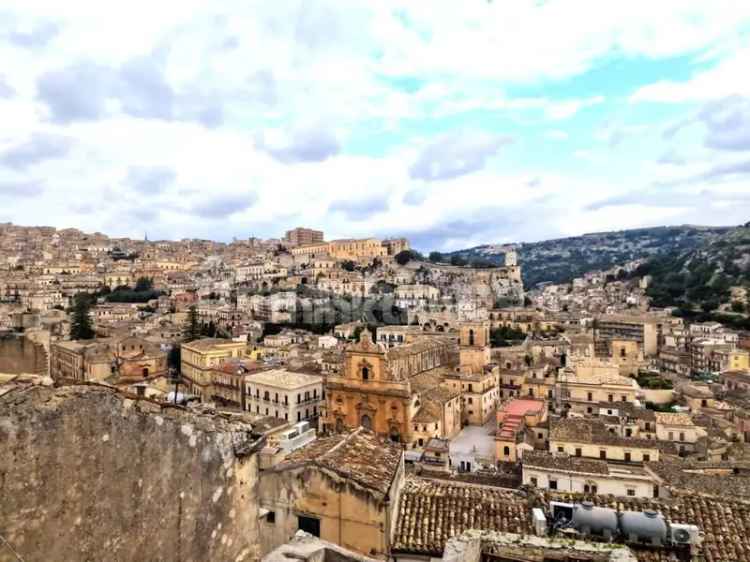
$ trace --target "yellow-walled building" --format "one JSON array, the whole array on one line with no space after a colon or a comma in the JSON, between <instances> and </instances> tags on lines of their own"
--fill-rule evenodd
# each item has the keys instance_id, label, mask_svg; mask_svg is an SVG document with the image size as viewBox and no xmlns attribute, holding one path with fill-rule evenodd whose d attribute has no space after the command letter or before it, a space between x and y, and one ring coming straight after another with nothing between
<instances>
[{"instance_id":1,"label":"yellow-walled building","mask_svg":"<svg viewBox=\"0 0 750 562\"><path fill-rule=\"evenodd\" d=\"M428 410L438 412L438 420L443 429L440 437L453 434L460 393L452 392L444 382L445 374L455 369L457 354L455 342L446 337L424 337L413 343L388 349L373 342L371 333L366 329L361 332L358 342L349 345L345 350L343 364L338 373L330 374L326 380L326 406L322 424L323 430L338 432L362 426L394 441L410 444L415 442L414 430L416 417L424 418Z\"/></svg>"},{"instance_id":2,"label":"yellow-walled building","mask_svg":"<svg viewBox=\"0 0 750 562\"><path fill-rule=\"evenodd\" d=\"M262 556L286 542L300 529L325 540L369 556L386 557L391 547L396 526L400 494L405 482L403 451L400 446L381 439L362 427L354 431L320 438L288 455L283 461L268 469L261 471L258 489L261 512L260 529L261 551Z\"/></svg>"},{"instance_id":3,"label":"yellow-walled building","mask_svg":"<svg viewBox=\"0 0 750 562\"><path fill-rule=\"evenodd\" d=\"M240 359L245 357L246 343L223 339L205 338L181 345L181 370L182 376L188 387L189 392L199 396L205 400L209 399L212 380L212 370L230 359Z\"/></svg>"}]
</instances>

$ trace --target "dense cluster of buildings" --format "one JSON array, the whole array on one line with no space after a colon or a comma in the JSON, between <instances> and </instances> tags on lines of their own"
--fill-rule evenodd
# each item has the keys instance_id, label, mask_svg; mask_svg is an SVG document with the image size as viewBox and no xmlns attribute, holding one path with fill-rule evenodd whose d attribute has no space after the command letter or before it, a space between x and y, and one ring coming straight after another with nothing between
<instances>
[{"instance_id":1,"label":"dense cluster of buildings","mask_svg":"<svg viewBox=\"0 0 750 562\"><path fill-rule=\"evenodd\" d=\"M510 249L504 267L481 269L426 262L410 252L406 239L325 240L322 232L298 227L278 240L158 242L108 239L105 235L0 225L0 328L36 341L48 352L47 372L60 386L89 383L153 404L175 404L248 423L257 439L255 488L247 507L257 522L257 558L314 548L342 558L414 560L467 557L467 543L484 560L683 560L740 560L750 552L750 336L716 324L688 323L667 311L650 309L642 283L612 271L591 273L566 286L547 286L525 294L518 260ZM649 545L619 535L617 551L601 549L601 537L577 527L574 541L559 542L561 528L572 532L571 521L544 522L555 502L602 506L641 513L660 512L666 525L683 524L699 528L703 539L679 545L669 538ZM78 293L92 294L93 339L71 340L71 303ZM115 293L132 295L142 279L148 279L149 297L141 302L107 298ZM362 302L382 307L371 317ZM197 321L201 334L187 329Z\"/></svg>"}]
</instances>

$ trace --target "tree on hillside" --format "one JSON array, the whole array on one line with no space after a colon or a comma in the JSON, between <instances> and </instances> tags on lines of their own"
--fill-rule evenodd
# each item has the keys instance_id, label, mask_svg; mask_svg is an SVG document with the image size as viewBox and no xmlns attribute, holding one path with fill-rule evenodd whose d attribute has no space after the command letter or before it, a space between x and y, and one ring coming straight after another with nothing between
<instances>
[{"instance_id":1,"label":"tree on hillside","mask_svg":"<svg viewBox=\"0 0 750 562\"><path fill-rule=\"evenodd\" d=\"M71 326L70 335L72 340L85 340L94 338L95 334L92 325L90 315L90 301L88 295L82 294L78 294L75 298L73 308L73 314L71 322Z\"/></svg>"},{"instance_id":2,"label":"tree on hillside","mask_svg":"<svg viewBox=\"0 0 750 562\"><path fill-rule=\"evenodd\" d=\"M394 256L394 260L400 265L405 265L411 261L421 260L423 259L422 255L418 252L414 250L403 250Z\"/></svg>"},{"instance_id":3,"label":"tree on hillside","mask_svg":"<svg viewBox=\"0 0 750 562\"><path fill-rule=\"evenodd\" d=\"M153 279L146 277L139 277L136 282L134 290L137 292L141 292L150 291L153 289Z\"/></svg>"},{"instance_id":4,"label":"tree on hillside","mask_svg":"<svg viewBox=\"0 0 750 562\"><path fill-rule=\"evenodd\" d=\"M451 256L450 261L451 265L456 266L464 266L467 264L467 260L459 255L456 254Z\"/></svg>"},{"instance_id":5,"label":"tree on hillside","mask_svg":"<svg viewBox=\"0 0 750 562\"><path fill-rule=\"evenodd\" d=\"M173 345L170 350L167 357L168 365L172 368L180 370L181 360L181 349L179 345Z\"/></svg>"},{"instance_id":6,"label":"tree on hillside","mask_svg":"<svg viewBox=\"0 0 750 562\"><path fill-rule=\"evenodd\" d=\"M438 263L444 260L443 255L439 252L435 251L431 251L433 252L430 252L428 258L430 262L434 263Z\"/></svg>"},{"instance_id":7,"label":"tree on hillside","mask_svg":"<svg viewBox=\"0 0 750 562\"><path fill-rule=\"evenodd\" d=\"M190 342L200 338L201 336L201 328L198 319L197 307L193 305L189 307L188 317L183 332L183 338L185 342Z\"/></svg>"}]
</instances>

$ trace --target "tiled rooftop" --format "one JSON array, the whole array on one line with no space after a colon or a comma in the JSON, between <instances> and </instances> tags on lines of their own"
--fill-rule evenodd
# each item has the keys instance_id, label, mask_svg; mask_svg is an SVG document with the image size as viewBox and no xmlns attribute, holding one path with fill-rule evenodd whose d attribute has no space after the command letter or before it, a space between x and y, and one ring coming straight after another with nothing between
<instances>
[{"instance_id":1,"label":"tiled rooftop","mask_svg":"<svg viewBox=\"0 0 750 562\"><path fill-rule=\"evenodd\" d=\"M402 492L397 527L394 539L394 550L399 551L441 555L446 541L468 529L483 529L517 533L530 533L532 529L525 499L521 495L508 491L414 479L410 479Z\"/></svg>"},{"instance_id":2,"label":"tiled rooftop","mask_svg":"<svg viewBox=\"0 0 750 562\"><path fill-rule=\"evenodd\" d=\"M680 426L693 426L694 424L690 415L685 413L660 412L656 412L655 416L657 424Z\"/></svg>"},{"instance_id":3,"label":"tiled rooftop","mask_svg":"<svg viewBox=\"0 0 750 562\"><path fill-rule=\"evenodd\" d=\"M550 441L563 441L609 445L616 445L636 447L657 448L657 443L651 440L621 437L607 430L601 419L563 418L551 424Z\"/></svg>"},{"instance_id":4,"label":"tiled rooftop","mask_svg":"<svg viewBox=\"0 0 750 562\"><path fill-rule=\"evenodd\" d=\"M442 406L437 402L429 399L423 401L419 410L412 420L416 423L433 423L442 420Z\"/></svg>"},{"instance_id":5,"label":"tiled rooftop","mask_svg":"<svg viewBox=\"0 0 750 562\"><path fill-rule=\"evenodd\" d=\"M322 384L322 378L318 376L295 372L284 369L274 369L249 375L246 380L250 383L254 383L289 390L308 386L314 384Z\"/></svg>"},{"instance_id":6,"label":"tiled rooftop","mask_svg":"<svg viewBox=\"0 0 750 562\"><path fill-rule=\"evenodd\" d=\"M647 509L659 510L669 521L696 525L705 533L704 544L697 550L695 560L705 560L705 562L737 562L750 560L750 502L737 500L722 499L690 493L668 500L657 500L603 496L585 497L579 494L551 494L547 492L536 491L537 495L543 499L541 504L547 506L550 499L558 501L580 501L585 498L597 505L626 510L640 511ZM669 549L656 549L633 547L637 557L642 562L672 562L674 559Z\"/></svg>"},{"instance_id":7,"label":"tiled rooftop","mask_svg":"<svg viewBox=\"0 0 750 562\"><path fill-rule=\"evenodd\" d=\"M399 445L381 439L371 432L360 428L352 432L319 438L307 445L291 453L284 461L277 465L276 470L282 470L303 464L313 464L356 482L382 497L387 494L394 477L399 468L403 451Z\"/></svg>"},{"instance_id":8,"label":"tiled rooftop","mask_svg":"<svg viewBox=\"0 0 750 562\"><path fill-rule=\"evenodd\" d=\"M558 455L554 456L548 453L539 451L528 451L523 454L522 463L525 468L532 468L555 469L563 471L572 471L590 474L598 474L605 475L609 474L608 466L606 461L563 455Z\"/></svg>"},{"instance_id":9,"label":"tiled rooftop","mask_svg":"<svg viewBox=\"0 0 750 562\"><path fill-rule=\"evenodd\" d=\"M547 508L550 500L563 501L580 501L588 499L601 506L638 511L652 509L662 512L669 521L697 525L705 534L704 542L696 554L707 562L750 561L750 502L737 499L721 499L691 493L681 494L669 500L656 500L602 496L585 496L578 494L553 494L539 490L532 490L527 498L521 493L476 486L467 486L416 479L408 480L402 495L394 544L395 551L434 555L441 555L446 541L468 529L490 530L526 534L532 533L530 512L532 507ZM668 549L634 548L637 558L644 562L673 562L673 552Z\"/></svg>"},{"instance_id":10,"label":"tiled rooftop","mask_svg":"<svg viewBox=\"0 0 750 562\"><path fill-rule=\"evenodd\" d=\"M184 347L188 347L200 351L208 351L215 347L231 345L236 345L243 342L236 342L231 340L215 338L204 338L183 344Z\"/></svg>"}]
</instances>

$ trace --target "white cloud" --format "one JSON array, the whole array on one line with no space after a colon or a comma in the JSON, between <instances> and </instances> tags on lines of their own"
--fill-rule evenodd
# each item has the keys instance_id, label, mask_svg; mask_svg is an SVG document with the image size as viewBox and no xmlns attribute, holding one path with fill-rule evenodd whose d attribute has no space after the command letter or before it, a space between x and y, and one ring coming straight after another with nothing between
<instances>
[{"instance_id":1,"label":"white cloud","mask_svg":"<svg viewBox=\"0 0 750 562\"><path fill-rule=\"evenodd\" d=\"M573 143L591 133L576 128L574 119L593 106L600 110L618 101L601 96L594 88L582 96L510 95L517 83L539 85L570 78L611 57L665 57L711 48L716 68L688 83L646 86L634 99L694 100L709 97L712 89L728 93L748 86L742 70L748 63L748 50L733 54L726 41L750 14L750 3L680 0L606 3L588 0L579 3L469 0L464 2L337 0L220 1L188 0L179 4L141 0L121 4L69 1L4 0L0 36L1 78L13 95L0 97L0 148L18 146L33 135L63 135L75 141L70 154L26 170L1 167L0 219L32 224L42 222L137 236L145 230L164 236L274 235L298 223L322 227L333 236L429 231L459 221L454 233L446 229L441 239L451 244L524 235L538 238L611 222L610 228L656 218L649 211L640 219L598 213L590 226L583 208L595 194L616 195L642 179L634 177L594 181L583 171L557 172L505 157L506 148L478 136L456 141L463 112L494 112L507 117L517 130L491 130L492 138L521 135L530 124L547 139L570 143L545 143L545 150L575 150L574 156L606 166L606 156ZM432 169L454 162L437 183L434 174L409 175L423 148L443 139L446 149ZM126 181L132 168L161 170L159 190L135 189ZM96 71L83 83L65 70L76 68L104 69L112 84L97 93ZM51 95L70 94L69 100L59 96L56 115L39 95L40 77L51 75ZM34 206L7 204L9 195L21 189L37 194ZM557 211L523 231L527 213ZM388 84L388 78L416 79L413 91ZM466 145L488 152L474 166ZM355 136L366 149L346 150ZM529 147L522 138L507 150ZM45 32L44 22L54 22L55 33ZM403 199L419 200L418 212ZM22 42L5 40L22 31ZM625 121L621 129L641 135ZM668 180L681 170L661 172Z\"/></svg>"},{"instance_id":2,"label":"white cloud","mask_svg":"<svg viewBox=\"0 0 750 562\"><path fill-rule=\"evenodd\" d=\"M721 61L713 68L698 73L687 81L661 81L644 86L635 92L631 97L631 102L641 102L648 101L653 102L676 103L701 101L720 98L735 95L750 95L750 81L747 76L750 68L750 48L744 48Z\"/></svg>"}]
</instances>

